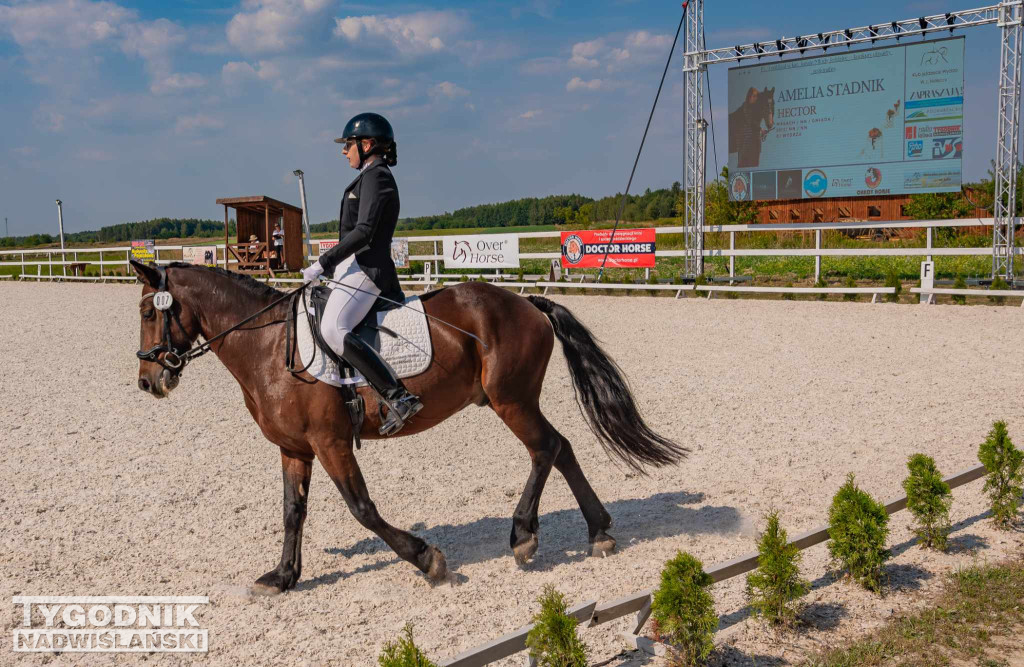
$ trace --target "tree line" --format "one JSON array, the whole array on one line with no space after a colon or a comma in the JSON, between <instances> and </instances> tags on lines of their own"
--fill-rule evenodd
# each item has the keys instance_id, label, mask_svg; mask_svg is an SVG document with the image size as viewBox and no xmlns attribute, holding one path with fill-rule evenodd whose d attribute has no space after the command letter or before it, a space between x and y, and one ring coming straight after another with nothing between
<instances>
[{"instance_id":1,"label":"tree line","mask_svg":"<svg viewBox=\"0 0 1024 667\"><path fill-rule=\"evenodd\" d=\"M145 221L129 222L106 226L96 230L66 233L65 240L66 244L101 243L117 243L143 239L151 239L192 238L196 237L209 238L224 237L224 224L220 221L201 219L181 219L164 217ZM6 237L0 240L0 247L29 247L59 243L59 236L48 234L35 234L27 236ZM235 220L230 220L229 225L229 235L235 235Z\"/></svg>"}]
</instances>

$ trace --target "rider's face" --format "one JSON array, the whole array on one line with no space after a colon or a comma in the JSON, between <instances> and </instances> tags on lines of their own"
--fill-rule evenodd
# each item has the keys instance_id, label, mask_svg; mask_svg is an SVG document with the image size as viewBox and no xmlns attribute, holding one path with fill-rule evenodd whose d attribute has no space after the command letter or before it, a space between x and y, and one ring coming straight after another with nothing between
<instances>
[{"instance_id":1,"label":"rider's face","mask_svg":"<svg viewBox=\"0 0 1024 667\"><path fill-rule=\"evenodd\" d=\"M348 140L343 146L343 153L347 159L351 167L358 170L360 167L359 152L355 144L355 140ZM367 139L362 139L364 154L368 152L372 147L372 141Z\"/></svg>"}]
</instances>

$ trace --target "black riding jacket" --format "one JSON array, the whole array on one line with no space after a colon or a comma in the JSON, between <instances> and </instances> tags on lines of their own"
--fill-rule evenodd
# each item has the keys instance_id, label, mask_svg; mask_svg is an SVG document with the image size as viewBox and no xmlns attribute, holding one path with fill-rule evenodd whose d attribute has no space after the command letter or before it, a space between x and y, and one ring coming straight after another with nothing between
<instances>
[{"instance_id":1,"label":"black riding jacket","mask_svg":"<svg viewBox=\"0 0 1024 667\"><path fill-rule=\"evenodd\" d=\"M402 293L396 270L391 257L391 243L399 217L400 203L397 185L391 170L382 159L378 158L361 172L345 189L341 202L339 218L339 243L321 256L319 262L326 275L332 275L337 265L353 254L362 270L386 297Z\"/></svg>"}]
</instances>

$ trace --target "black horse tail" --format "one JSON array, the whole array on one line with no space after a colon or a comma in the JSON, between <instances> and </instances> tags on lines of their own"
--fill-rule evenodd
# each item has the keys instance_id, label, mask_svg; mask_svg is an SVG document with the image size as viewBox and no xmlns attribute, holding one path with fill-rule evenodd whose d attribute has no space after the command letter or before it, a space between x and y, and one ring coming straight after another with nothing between
<instances>
[{"instance_id":1,"label":"black horse tail","mask_svg":"<svg viewBox=\"0 0 1024 667\"><path fill-rule=\"evenodd\" d=\"M643 464L658 466L676 463L687 454L688 449L654 432L643 420L621 369L601 348L589 330L565 307L541 296L527 296L531 303L549 318L556 336L562 344L573 383L575 399L589 426L609 454L613 453L631 468L643 474Z\"/></svg>"}]
</instances>

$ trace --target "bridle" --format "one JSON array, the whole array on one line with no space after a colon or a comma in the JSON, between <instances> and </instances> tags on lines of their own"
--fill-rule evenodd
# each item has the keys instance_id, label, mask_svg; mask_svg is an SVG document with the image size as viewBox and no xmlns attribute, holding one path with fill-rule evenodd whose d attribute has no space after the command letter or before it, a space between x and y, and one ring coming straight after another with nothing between
<instances>
[{"instance_id":1,"label":"bridle","mask_svg":"<svg viewBox=\"0 0 1024 667\"><path fill-rule=\"evenodd\" d=\"M167 282L166 269L156 266L160 279L158 291L144 296L140 301L140 305L149 298L153 299L154 308L162 313L163 326L162 324L163 338L161 343L154 346L148 350L138 350L136 356L141 360L156 363L177 376L192 357L188 356L191 351L182 352L176 348L171 337L171 319L172 315L181 330L188 335L180 321L178 313L172 309L174 300L167 288Z\"/></svg>"},{"instance_id":2,"label":"bridle","mask_svg":"<svg viewBox=\"0 0 1024 667\"><path fill-rule=\"evenodd\" d=\"M163 341L148 350L138 350L136 356L141 360L156 363L177 377L188 363L210 351L213 342L244 325L283 301L299 294L304 286L286 293L252 315L198 345L193 346L183 351L176 347L171 336L171 316L185 335L190 336L181 323L178 311L173 310L174 299L168 290L166 268L154 266L160 277L157 291L143 296L140 304L149 298L153 299L154 308L162 313L162 323Z\"/></svg>"}]
</instances>

